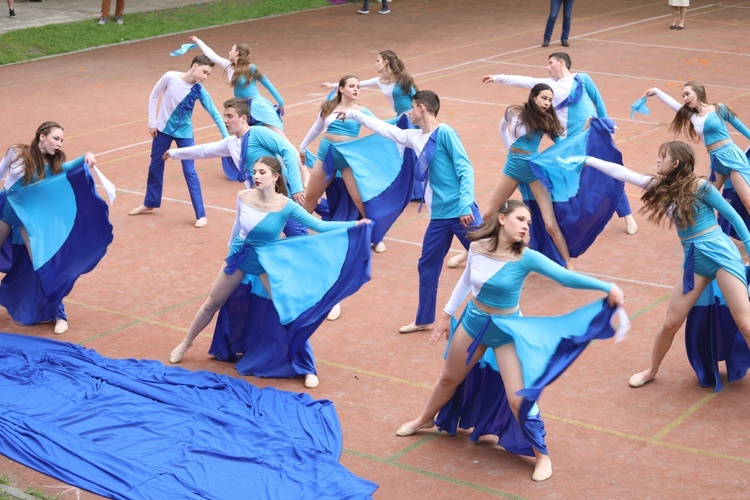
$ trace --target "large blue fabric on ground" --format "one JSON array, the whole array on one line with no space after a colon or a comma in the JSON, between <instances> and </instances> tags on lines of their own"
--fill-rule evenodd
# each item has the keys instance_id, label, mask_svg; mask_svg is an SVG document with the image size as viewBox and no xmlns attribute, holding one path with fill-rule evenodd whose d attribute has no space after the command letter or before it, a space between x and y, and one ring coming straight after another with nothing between
<instances>
[{"instance_id":1,"label":"large blue fabric on ground","mask_svg":"<svg viewBox=\"0 0 750 500\"><path fill-rule=\"evenodd\" d=\"M0 454L65 482L105 497L131 499L334 498L369 498L378 486L352 474L337 462L342 449L340 425L331 402L269 388L258 389L238 379L203 371L193 372L178 368L168 368L157 361L107 358L77 345L20 335L0 334Z\"/></svg>"},{"instance_id":2,"label":"large blue fabric on ground","mask_svg":"<svg viewBox=\"0 0 750 500\"><path fill-rule=\"evenodd\" d=\"M489 351L473 368L452 397L440 411L436 420L440 430L455 434L458 428L473 429L469 439L476 441L483 435L498 435L498 444L507 450L517 454L533 456L532 446L545 453L543 423L535 406L543 390L565 371L593 340L612 338L615 332L611 324L616 309L609 306L606 300L591 303L563 316L549 317L513 317L493 316L492 321L499 328L513 337L515 348L522 365L524 388L519 394L523 398L519 412L520 422L516 420L507 401L502 380L493 353Z\"/></svg>"},{"instance_id":3,"label":"large blue fabric on ground","mask_svg":"<svg viewBox=\"0 0 750 500\"><path fill-rule=\"evenodd\" d=\"M540 181L550 192L557 222L566 240L571 258L581 255L590 247L612 217L624 196L624 183L606 175L593 168L584 168L580 170L571 170L560 166L558 159L586 155L617 163L622 165L622 155L617 149L611 136L613 123L594 117L589 128L584 132L558 142L530 160L531 167ZM519 188L524 199L531 209L533 223L530 228L530 246L561 265L566 265L546 230L539 208L527 184L520 184Z\"/></svg>"},{"instance_id":4,"label":"large blue fabric on ground","mask_svg":"<svg viewBox=\"0 0 750 500\"><path fill-rule=\"evenodd\" d=\"M686 317L685 342L689 361L695 372L701 387L714 387L714 392L721 391L722 385L718 363L725 360L728 383L734 382L743 378L750 367L750 349L734 321L722 294L715 281L711 281Z\"/></svg>"}]
</instances>

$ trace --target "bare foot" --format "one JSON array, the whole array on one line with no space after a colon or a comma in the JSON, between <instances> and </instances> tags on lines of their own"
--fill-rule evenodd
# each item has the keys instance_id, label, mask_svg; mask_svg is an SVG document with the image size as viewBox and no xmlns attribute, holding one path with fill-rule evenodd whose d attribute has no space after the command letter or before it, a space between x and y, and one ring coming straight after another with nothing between
<instances>
[{"instance_id":1,"label":"bare foot","mask_svg":"<svg viewBox=\"0 0 750 500\"><path fill-rule=\"evenodd\" d=\"M396 432L396 435L402 437L413 435L415 433L419 430L424 429L428 429L434 427L435 423L433 419L428 420L426 422L420 419L418 419L402 425Z\"/></svg>"},{"instance_id":2,"label":"bare foot","mask_svg":"<svg viewBox=\"0 0 750 500\"><path fill-rule=\"evenodd\" d=\"M649 369L631 376L629 380L629 386L633 388L637 388L642 386L651 381L655 378L655 374Z\"/></svg>"},{"instance_id":3,"label":"bare foot","mask_svg":"<svg viewBox=\"0 0 750 500\"><path fill-rule=\"evenodd\" d=\"M145 213L151 212L155 209L152 207L148 207L144 205L142 205L128 212L128 214L133 216L138 215Z\"/></svg>"},{"instance_id":4,"label":"bare foot","mask_svg":"<svg viewBox=\"0 0 750 500\"><path fill-rule=\"evenodd\" d=\"M536 460L535 468L532 476L532 480L536 482L544 481L550 478L552 474L552 467L550 458L546 455L540 455Z\"/></svg>"}]
</instances>

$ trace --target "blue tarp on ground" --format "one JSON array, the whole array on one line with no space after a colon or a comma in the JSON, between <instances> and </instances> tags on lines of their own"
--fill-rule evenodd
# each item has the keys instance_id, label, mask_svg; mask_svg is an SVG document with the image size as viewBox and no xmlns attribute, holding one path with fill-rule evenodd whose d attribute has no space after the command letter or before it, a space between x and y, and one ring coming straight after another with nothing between
<instances>
[{"instance_id":1,"label":"blue tarp on ground","mask_svg":"<svg viewBox=\"0 0 750 500\"><path fill-rule=\"evenodd\" d=\"M0 454L77 487L111 498L165 499L190 498L311 498L369 498L378 486L355 476L337 462L342 449L341 429L332 402L269 388L259 389L239 379L203 371L197 372L168 367L154 360L110 359L77 345L27 336L0 333Z\"/></svg>"}]
</instances>

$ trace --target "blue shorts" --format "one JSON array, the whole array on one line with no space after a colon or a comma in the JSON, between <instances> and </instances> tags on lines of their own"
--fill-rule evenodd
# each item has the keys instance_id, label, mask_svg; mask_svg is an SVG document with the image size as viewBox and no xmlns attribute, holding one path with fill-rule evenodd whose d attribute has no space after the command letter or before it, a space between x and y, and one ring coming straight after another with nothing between
<instances>
[{"instance_id":1,"label":"blue shorts","mask_svg":"<svg viewBox=\"0 0 750 500\"><path fill-rule=\"evenodd\" d=\"M464 330L472 339L476 339L478 336L482 335L480 342L483 345L492 348L496 348L514 342L513 337L498 328L492 321L491 316L479 309L470 301L467 305L463 314L461 324ZM510 316L520 316L520 311L518 311Z\"/></svg>"},{"instance_id":2,"label":"blue shorts","mask_svg":"<svg viewBox=\"0 0 750 500\"><path fill-rule=\"evenodd\" d=\"M539 180L532 170L529 161L533 155L520 154L512 151L509 151L503 171L504 174L519 183L529 183Z\"/></svg>"}]
</instances>

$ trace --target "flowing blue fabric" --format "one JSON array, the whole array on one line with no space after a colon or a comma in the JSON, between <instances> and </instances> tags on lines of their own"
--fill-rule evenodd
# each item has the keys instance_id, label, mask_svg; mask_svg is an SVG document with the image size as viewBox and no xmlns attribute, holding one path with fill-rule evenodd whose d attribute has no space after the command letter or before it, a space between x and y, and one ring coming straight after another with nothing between
<instances>
[{"instance_id":1,"label":"flowing blue fabric","mask_svg":"<svg viewBox=\"0 0 750 500\"><path fill-rule=\"evenodd\" d=\"M648 97L644 96L637 101L631 105L631 111L630 115L633 120L635 119L635 113L638 113L646 115L650 115L650 110L646 105Z\"/></svg>"},{"instance_id":2,"label":"flowing blue fabric","mask_svg":"<svg viewBox=\"0 0 750 500\"><path fill-rule=\"evenodd\" d=\"M591 303L563 316L551 317L521 317L493 316L492 320L495 325L513 337L516 351L521 362L525 388L518 393L523 399L519 412L520 422L515 420L506 399L500 374L493 355L486 353L484 357L472 370L451 399L441 410L436 421L439 428L453 434L458 427L466 429L473 428L471 439L475 441L481 436L491 434L499 437L498 443L508 450L518 454L533 456L532 447L546 454L543 423L535 406L543 390L565 371L592 340L612 338L614 330L610 324L616 309L609 306L605 299Z\"/></svg>"},{"instance_id":3,"label":"flowing blue fabric","mask_svg":"<svg viewBox=\"0 0 750 500\"><path fill-rule=\"evenodd\" d=\"M10 234L3 242L0 242L0 272L7 273L10 269L12 262L12 239ZM6 203L7 193L4 189L0 189L0 215L2 212Z\"/></svg>"},{"instance_id":4,"label":"flowing blue fabric","mask_svg":"<svg viewBox=\"0 0 750 500\"><path fill-rule=\"evenodd\" d=\"M290 337L289 352L291 356L296 355L335 305L358 290L364 284L370 280L371 238L372 224L361 224L351 228L302 237L280 240L255 248L260 263L266 271L270 282L271 295L281 323L287 330ZM315 265L310 265L310 257Z\"/></svg>"},{"instance_id":5,"label":"flowing blue fabric","mask_svg":"<svg viewBox=\"0 0 750 500\"><path fill-rule=\"evenodd\" d=\"M29 261L25 247L19 241L19 248L14 249L12 266L0 284L0 303L8 309L14 320L27 325L55 319L49 315L49 305L57 307L65 296L69 294L79 276L91 271L102 258L113 239L112 227L108 219L108 206L99 196L87 166L82 165L36 182L30 186L10 190L7 195L6 203L10 203L28 233L33 260Z\"/></svg>"},{"instance_id":6,"label":"flowing blue fabric","mask_svg":"<svg viewBox=\"0 0 750 500\"><path fill-rule=\"evenodd\" d=\"M715 279L705 289L687 316L685 334L685 341L688 359L695 372L701 387L714 387L714 392L722 391L722 383L718 365L719 361L725 360L728 383L734 382L743 378L750 367L750 350L744 338L735 323Z\"/></svg>"},{"instance_id":7,"label":"flowing blue fabric","mask_svg":"<svg viewBox=\"0 0 750 500\"><path fill-rule=\"evenodd\" d=\"M750 228L750 214L745 206L737 194L729 177L727 177L722 190L722 195L741 217L746 226ZM730 222L723 217L720 213L717 213L717 218L720 226L723 232L733 238L740 239ZM750 147L748 147L745 152L746 157L750 160ZM715 181L715 174L712 168L711 175L711 181Z\"/></svg>"},{"instance_id":8,"label":"flowing blue fabric","mask_svg":"<svg viewBox=\"0 0 750 500\"><path fill-rule=\"evenodd\" d=\"M196 48L198 44L189 43L191 44L183 44L177 49L170 53L170 56L174 56L172 57L183 55L190 50Z\"/></svg>"},{"instance_id":9,"label":"flowing blue fabric","mask_svg":"<svg viewBox=\"0 0 750 500\"><path fill-rule=\"evenodd\" d=\"M374 134L361 139L340 143L331 143L326 159L323 163L323 169L331 183L325 192L329 212L325 220L355 220L360 218L360 214L350 197L342 180L333 177L334 173L344 166L351 167L364 207L366 216L374 222L372 233L372 243L379 243L410 201L414 182L414 170L410 163L404 161L404 155L394 142L379 135ZM407 119L399 122L398 126L408 127L409 123Z\"/></svg>"},{"instance_id":10,"label":"flowing blue fabric","mask_svg":"<svg viewBox=\"0 0 750 500\"><path fill-rule=\"evenodd\" d=\"M612 217L624 195L624 183L591 168L582 168L582 163L575 168L565 164L559 159L587 155L622 164L622 155L617 149L611 136L613 121L593 117L589 128L584 132L558 142L530 160L531 168L544 186L549 190L558 224L566 240L571 257L579 257L590 247ZM522 183L519 188L532 214L532 220L538 221L530 227L530 246L561 265L566 265L543 224L541 213L528 185Z\"/></svg>"},{"instance_id":11,"label":"flowing blue fabric","mask_svg":"<svg viewBox=\"0 0 750 500\"><path fill-rule=\"evenodd\" d=\"M308 342L294 356L290 352L290 346L293 338L282 324L272 302L268 297L259 279L248 275L249 281L242 284L235 290L219 313L209 354L223 361L235 362L235 369L242 375L251 375L258 377L289 378L316 373L312 350Z\"/></svg>"},{"instance_id":12,"label":"flowing blue fabric","mask_svg":"<svg viewBox=\"0 0 750 500\"><path fill-rule=\"evenodd\" d=\"M109 359L80 346L51 340L0 333L0 408L0 454L72 485L112 499L132 499L267 498L272 499L369 498L378 486L352 474L337 462L343 447L340 425L332 402L270 388L258 389L241 380L204 371L194 372L165 366L152 360Z\"/></svg>"}]
</instances>

